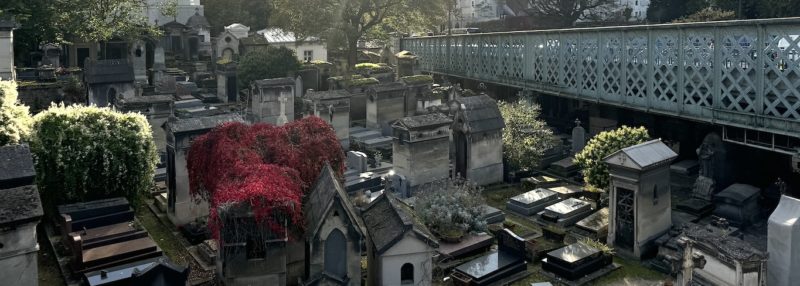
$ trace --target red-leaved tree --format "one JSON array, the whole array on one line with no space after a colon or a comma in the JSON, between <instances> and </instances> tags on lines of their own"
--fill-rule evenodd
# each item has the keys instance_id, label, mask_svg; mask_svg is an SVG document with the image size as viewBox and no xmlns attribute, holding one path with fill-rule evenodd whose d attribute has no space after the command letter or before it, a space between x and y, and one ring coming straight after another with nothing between
<instances>
[{"instance_id":1,"label":"red-leaved tree","mask_svg":"<svg viewBox=\"0 0 800 286\"><path fill-rule=\"evenodd\" d=\"M236 122L226 123L199 137L193 142L187 156L187 161L191 192L194 198L208 200L210 208L209 227L215 238L219 238L219 232L222 225L218 211L220 206L246 204L253 213L257 222L265 225L274 233L302 233L303 217L302 210L303 196L311 190L324 164L331 164L341 177L344 167L344 155L332 127L318 117L309 117L278 127L266 124L248 125ZM291 230L284 229L283 225L277 222L285 220L292 226Z\"/></svg>"}]
</instances>

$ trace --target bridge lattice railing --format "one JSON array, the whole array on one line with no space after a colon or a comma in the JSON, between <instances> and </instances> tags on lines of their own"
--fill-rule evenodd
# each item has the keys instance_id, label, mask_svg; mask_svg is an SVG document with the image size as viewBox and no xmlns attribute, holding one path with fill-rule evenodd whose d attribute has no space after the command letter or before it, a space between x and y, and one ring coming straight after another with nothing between
<instances>
[{"instance_id":1,"label":"bridge lattice railing","mask_svg":"<svg viewBox=\"0 0 800 286\"><path fill-rule=\"evenodd\" d=\"M796 136L800 136L800 18L780 19L577 29L532 31L407 38L402 40L402 47L418 56L421 70L537 91L703 121Z\"/></svg>"}]
</instances>

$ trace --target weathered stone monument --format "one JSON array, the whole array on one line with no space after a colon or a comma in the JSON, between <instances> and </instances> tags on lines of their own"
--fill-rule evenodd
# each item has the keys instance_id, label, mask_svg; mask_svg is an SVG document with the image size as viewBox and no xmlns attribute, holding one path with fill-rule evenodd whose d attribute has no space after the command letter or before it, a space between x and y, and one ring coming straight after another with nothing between
<instances>
[{"instance_id":1,"label":"weathered stone monument","mask_svg":"<svg viewBox=\"0 0 800 286\"><path fill-rule=\"evenodd\" d=\"M405 84L396 82L372 86L367 89L366 118L366 127L380 130L383 135L387 136L391 135L392 131L391 123L396 120L405 117L407 107L406 98L407 90Z\"/></svg>"},{"instance_id":2,"label":"weathered stone monument","mask_svg":"<svg viewBox=\"0 0 800 286\"><path fill-rule=\"evenodd\" d=\"M795 198L783 195L776 209L769 218L768 223L767 251L769 254L769 258L767 268L767 285L783 286L796 285L800 279L800 262L800 199Z\"/></svg>"},{"instance_id":3,"label":"weathered stone monument","mask_svg":"<svg viewBox=\"0 0 800 286\"><path fill-rule=\"evenodd\" d=\"M295 79L287 77L288 78L282 78L258 80L254 81L251 85L251 95L250 110L247 114L250 121L256 123L267 123L280 126L295 119L294 113L295 91Z\"/></svg>"},{"instance_id":4,"label":"weathered stone monument","mask_svg":"<svg viewBox=\"0 0 800 286\"><path fill-rule=\"evenodd\" d=\"M739 238L720 234L714 227L695 225L685 230L683 236L683 253L682 270L678 276L679 285L710 285L733 286L751 286L772 285L774 284L766 284L766 269L768 254L758 250Z\"/></svg>"},{"instance_id":5,"label":"weathered stone monument","mask_svg":"<svg viewBox=\"0 0 800 286\"><path fill-rule=\"evenodd\" d=\"M610 189L609 202L610 216L608 240L608 244L616 249L618 253L632 256L638 259L648 255L656 249L652 242L667 231L672 225L671 217L670 164L678 155L658 139L657 139L623 149L605 158L604 162L608 165L610 176Z\"/></svg>"},{"instance_id":6,"label":"weathered stone monument","mask_svg":"<svg viewBox=\"0 0 800 286\"><path fill-rule=\"evenodd\" d=\"M755 222L760 213L758 202L761 190L751 185L743 184L733 184L723 190L715 195L713 200L716 206L714 211L714 215L724 218L733 225L739 227L745 227Z\"/></svg>"},{"instance_id":7,"label":"weathered stone monument","mask_svg":"<svg viewBox=\"0 0 800 286\"><path fill-rule=\"evenodd\" d=\"M408 117L397 120L392 126L393 130L393 163L396 172L407 177L412 194L418 186L449 178L449 143L451 119L442 113L432 113L432 114Z\"/></svg>"},{"instance_id":8,"label":"weathered stone monument","mask_svg":"<svg viewBox=\"0 0 800 286\"><path fill-rule=\"evenodd\" d=\"M0 199L0 241L0 285L38 285L37 252L39 248L36 237L36 226L43 215L42 207L37 189L32 185L35 174L32 156L27 145L11 145L0 147Z\"/></svg>"},{"instance_id":9,"label":"weathered stone monument","mask_svg":"<svg viewBox=\"0 0 800 286\"><path fill-rule=\"evenodd\" d=\"M350 100L351 94L345 90L319 91L309 90L304 97L304 105L306 116L312 115L317 116L332 125L338 139L344 150L348 150L350 145Z\"/></svg>"},{"instance_id":10,"label":"weathered stone monument","mask_svg":"<svg viewBox=\"0 0 800 286\"><path fill-rule=\"evenodd\" d=\"M235 62L229 61L221 61L216 64L217 92L217 96L221 102L230 103L237 102L239 93L237 79L237 66Z\"/></svg>"},{"instance_id":11,"label":"weathered stone monument","mask_svg":"<svg viewBox=\"0 0 800 286\"><path fill-rule=\"evenodd\" d=\"M138 40L130 44L129 57L133 67L134 79L136 84L144 86L148 85L147 68L147 56L146 47L143 41Z\"/></svg>"},{"instance_id":12,"label":"weathered stone monument","mask_svg":"<svg viewBox=\"0 0 800 286\"><path fill-rule=\"evenodd\" d=\"M183 225L208 214L208 206L207 202L196 203L189 192L189 181L186 157L192 142L195 138L206 133L221 124L234 121L245 122L240 116L235 114L225 114L213 116L196 118L178 119L172 118L165 124L165 131L167 138L167 168L168 206L167 217L177 226Z\"/></svg>"},{"instance_id":13,"label":"weathered stone monument","mask_svg":"<svg viewBox=\"0 0 800 286\"><path fill-rule=\"evenodd\" d=\"M121 98L131 98L135 96L136 92L134 84L135 79L133 68L126 60L90 60L86 62L84 74L84 80L88 90L88 103L103 107L114 105L117 100Z\"/></svg>"},{"instance_id":14,"label":"weathered stone monument","mask_svg":"<svg viewBox=\"0 0 800 286\"><path fill-rule=\"evenodd\" d=\"M361 243L365 238L363 233L364 225L344 188L340 183L331 167L327 164L323 169L310 195L305 207L306 227L306 240L308 255L307 265L308 273L307 285L328 285L343 281L348 285L361 285Z\"/></svg>"},{"instance_id":15,"label":"weathered stone monument","mask_svg":"<svg viewBox=\"0 0 800 286\"><path fill-rule=\"evenodd\" d=\"M455 107L455 115L452 129L455 148L455 175L468 179L480 185L486 185L503 181L502 131L505 125L496 101L483 93L482 95L457 98L451 105Z\"/></svg>"},{"instance_id":16,"label":"weathered stone monument","mask_svg":"<svg viewBox=\"0 0 800 286\"><path fill-rule=\"evenodd\" d=\"M575 121L576 126L572 130L572 137L571 141L572 146L571 153L573 155L578 153L582 151L585 146L586 142L586 133L585 129L581 126L581 122L578 118Z\"/></svg>"},{"instance_id":17,"label":"weathered stone monument","mask_svg":"<svg viewBox=\"0 0 800 286\"><path fill-rule=\"evenodd\" d=\"M0 79L5 80L15 80L13 40L13 31L16 27L16 23L13 17L7 18L5 16L0 18Z\"/></svg>"}]
</instances>

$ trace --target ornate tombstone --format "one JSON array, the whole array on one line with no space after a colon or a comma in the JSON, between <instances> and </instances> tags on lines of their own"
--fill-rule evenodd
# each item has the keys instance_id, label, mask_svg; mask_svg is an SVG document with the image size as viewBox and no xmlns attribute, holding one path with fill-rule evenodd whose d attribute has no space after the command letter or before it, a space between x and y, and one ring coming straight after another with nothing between
<instances>
[{"instance_id":1,"label":"ornate tombstone","mask_svg":"<svg viewBox=\"0 0 800 286\"><path fill-rule=\"evenodd\" d=\"M610 189L610 220L609 225L608 244L616 248L618 253L630 255L638 259L655 249L652 242L667 231L672 226L671 215L671 201L669 164L678 155L658 139L622 149L605 158L604 162L609 166L611 184Z\"/></svg>"},{"instance_id":2,"label":"ornate tombstone","mask_svg":"<svg viewBox=\"0 0 800 286\"><path fill-rule=\"evenodd\" d=\"M350 145L350 104L351 94L345 90L319 91L309 90L303 98L303 106L305 109L305 116L317 116L332 125L338 139L344 150L348 150ZM302 89L296 89L299 91Z\"/></svg>"},{"instance_id":3,"label":"ornate tombstone","mask_svg":"<svg viewBox=\"0 0 800 286\"><path fill-rule=\"evenodd\" d=\"M729 174L729 167L726 163L726 158L727 150L720 136L715 133L711 133L705 137L701 145L696 151L700 165L699 176L711 179L714 187L713 191L716 193L729 185L730 181Z\"/></svg>"},{"instance_id":4,"label":"ornate tombstone","mask_svg":"<svg viewBox=\"0 0 800 286\"><path fill-rule=\"evenodd\" d=\"M295 79L286 77L288 78L282 78L258 80L254 81L251 85L251 109L248 115L248 119L252 122L268 123L274 125L281 125L294 120L295 85Z\"/></svg>"},{"instance_id":5,"label":"ornate tombstone","mask_svg":"<svg viewBox=\"0 0 800 286\"><path fill-rule=\"evenodd\" d=\"M572 130L572 148L571 152L573 155L582 151L585 146L586 142L586 138L585 137L586 133L585 129L581 125L581 121L578 119L575 120L576 126Z\"/></svg>"}]
</instances>

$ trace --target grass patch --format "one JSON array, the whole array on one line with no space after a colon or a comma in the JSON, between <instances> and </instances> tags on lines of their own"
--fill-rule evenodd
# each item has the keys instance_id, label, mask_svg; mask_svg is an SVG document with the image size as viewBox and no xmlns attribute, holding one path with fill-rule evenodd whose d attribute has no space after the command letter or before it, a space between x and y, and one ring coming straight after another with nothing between
<instances>
[{"instance_id":1,"label":"grass patch","mask_svg":"<svg viewBox=\"0 0 800 286\"><path fill-rule=\"evenodd\" d=\"M175 263L181 265L189 265L192 258L175 235L173 235L173 231L161 223L157 217L151 212L147 206L143 204L138 208L137 213L138 221L149 233L152 238L162 250L167 257Z\"/></svg>"},{"instance_id":2,"label":"grass patch","mask_svg":"<svg viewBox=\"0 0 800 286\"><path fill-rule=\"evenodd\" d=\"M60 271L59 266L54 253L47 238L47 234L44 228L44 221L37 226L37 237L40 248L37 254L38 278L38 285L45 286L61 286L65 285L63 278Z\"/></svg>"},{"instance_id":3,"label":"grass patch","mask_svg":"<svg viewBox=\"0 0 800 286\"><path fill-rule=\"evenodd\" d=\"M646 267L637 261L632 261L624 259L618 257L614 257L614 262L619 264L623 267L610 273L609 275L602 277L595 281L594 285L619 285L624 281L635 279L649 280L654 281L663 281L668 278L666 275Z\"/></svg>"}]
</instances>

